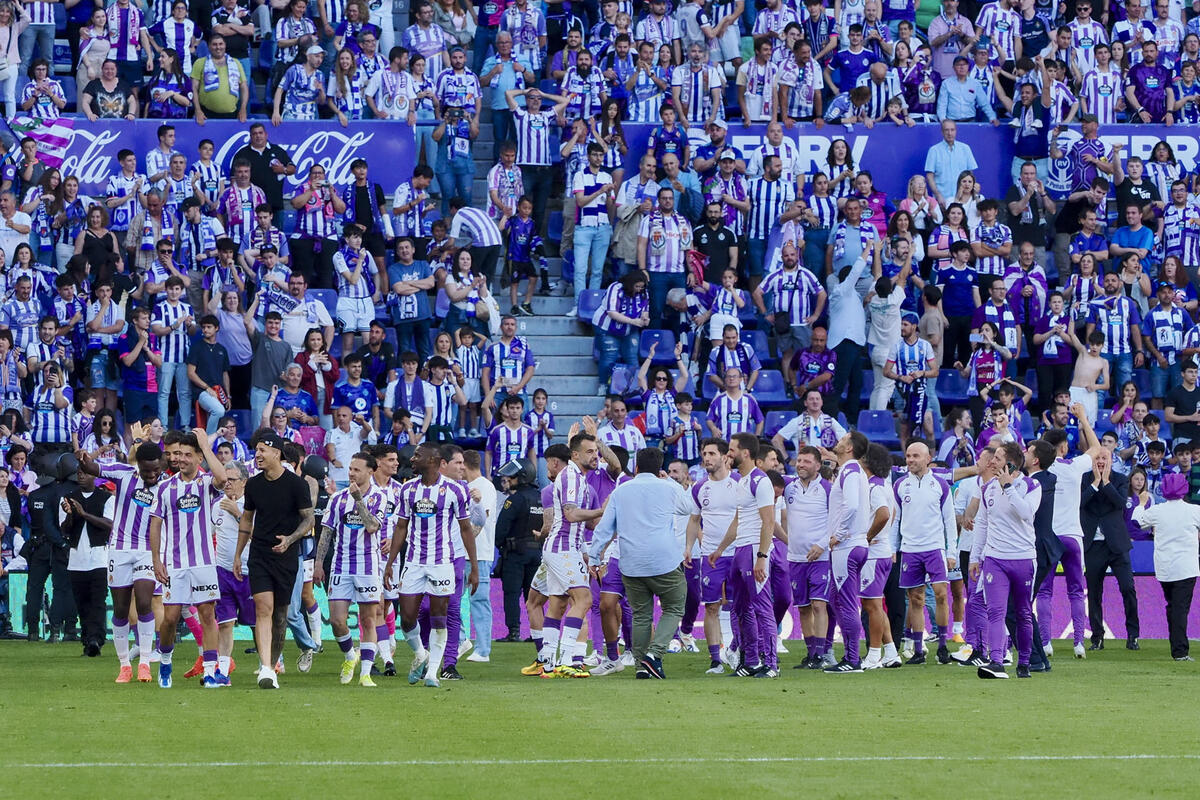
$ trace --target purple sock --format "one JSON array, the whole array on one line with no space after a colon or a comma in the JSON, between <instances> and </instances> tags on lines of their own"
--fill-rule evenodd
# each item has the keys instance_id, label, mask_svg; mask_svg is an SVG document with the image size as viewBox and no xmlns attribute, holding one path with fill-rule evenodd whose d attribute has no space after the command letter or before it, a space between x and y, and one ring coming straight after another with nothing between
<instances>
[{"instance_id":1,"label":"purple sock","mask_svg":"<svg viewBox=\"0 0 1200 800\"><path fill-rule=\"evenodd\" d=\"M307 613L310 615L314 615L318 613L319 609L319 605L315 603L306 609Z\"/></svg>"},{"instance_id":2,"label":"purple sock","mask_svg":"<svg viewBox=\"0 0 1200 800\"><path fill-rule=\"evenodd\" d=\"M447 617L443 616L430 616L430 625L432 629L447 628Z\"/></svg>"},{"instance_id":3,"label":"purple sock","mask_svg":"<svg viewBox=\"0 0 1200 800\"><path fill-rule=\"evenodd\" d=\"M709 645L708 648L710 655L710 659L713 664L720 662L720 645Z\"/></svg>"},{"instance_id":4,"label":"purple sock","mask_svg":"<svg viewBox=\"0 0 1200 800\"><path fill-rule=\"evenodd\" d=\"M943 627L939 627L938 632L938 637L939 649L946 647L947 638L945 628Z\"/></svg>"},{"instance_id":5,"label":"purple sock","mask_svg":"<svg viewBox=\"0 0 1200 800\"><path fill-rule=\"evenodd\" d=\"M617 660L619 657L618 644L616 641L608 642L606 640L605 645L606 657L610 660Z\"/></svg>"},{"instance_id":6,"label":"purple sock","mask_svg":"<svg viewBox=\"0 0 1200 800\"><path fill-rule=\"evenodd\" d=\"M120 618L112 617L112 625L114 628L128 625L128 618Z\"/></svg>"},{"instance_id":7,"label":"purple sock","mask_svg":"<svg viewBox=\"0 0 1200 800\"><path fill-rule=\"evenodd\" d=\"M360 653L361 661L368 664L374 661L376 650L376 643L372 642L361 643L362 645Z\"/></svg>"},{"instance_id":8,"label":"purple sock","mask_svg":"<svg viewBox=\"0 0 1200 800\"><path fill-rule=\"evenodd\" d=\"M377 641L385 641L389 639L389 632L386 624L377 625L376 629Z\"/></svg>"},{"instance_id":9,"label":"purple sock","mask_svg":"<svg viewBox=\"0 0 1200 800\"><path fill-rule=\"evenodd\" d=\"M343 653L349 653L353 647L353 639L351 635L347 635L344 639L338 639L336 640L339 647Z\"/></svg>"},{"instance_id":10,"label":"purple sock","mask_svg":"<svg viewBox=\"0 0 1200 800\"><path fill-rule=\"evenodd\" d=\"M811 636L803 636L807 652L809 656L815 655L815 637Z\"/></svg>"},{"instance_id":11,"label":"purple sock","mask_svg":"<svg viewBox=\"0 0 1200 800\"><path fill-rule=\"evenodd\" d=\"M583 663L583 656L575 654L573 645L577 638L579 632L582 627L582 619L574 617L566 617L563 622L563 628L564 640L568 631L573 631L574 635L570 637L571 648L572 650L571 656L573 664Z\"/></svg>"},{"instance_id":12,"label":"purple sock","mask_svg":"<svg viewBox=\"0 0 1200 800\"><path fill-rule=\"evenodd\" d=\"M912 631L912 636L914 643L915 653L918 655L924 654L925 650L925 635L924 631L917 631Z\"/></svg>"},{"instance_id":13,"label":"purple sock","mask_svg":"<svg viewBox=\"0 0 1200 800\"><path fill-rule=\"evenodd\" d=\"M202 663L215 663L218 659L218 655L216 650L204 650L202 653Z\"/></svg>"},{"instance_id":14,"label":"purple sock","mask_svg":"<svg viewBox=\"0 0 1200 800\"><path fill-rule=\"evenodd\" d=\"M621 621L621 629L626 649L632 650L632 611L626 599L623 596L620 600L620 606L622 614Z\"/></svg>"}]
</instances>

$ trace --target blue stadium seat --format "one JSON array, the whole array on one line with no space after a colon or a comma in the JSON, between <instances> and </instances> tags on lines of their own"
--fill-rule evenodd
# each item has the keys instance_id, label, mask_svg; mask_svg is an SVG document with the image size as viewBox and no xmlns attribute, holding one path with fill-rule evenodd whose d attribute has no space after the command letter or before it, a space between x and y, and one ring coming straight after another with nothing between
<instances>
[{"instance_id":1,"label":"blue stadium seat","mask_svg":"<svg viewBox=\"0 0 1200 800\"><path fill-rule=\"evenodd\" d=\"M761 362L765 364L773 360L770 355L769 345L766 332L761 330L743 330L740 336L740 339L750 345L759 358Z\"/></svg>"},{"instance_id":2,"label":"blue stadium seat","mask_svg":"<svg viewBox=\"0 0 1200 800\"><path fill-rule=\"evenodd\" d=\"M1152 396L1152 392L1149 371L1144 369L1134 369L1132 375L1132 380L1137 387L1141 397L1146 400ZM1119 396L1121 387L1115 385L1109 393L1110 396Z\"/></svg>"},{"instance_id":3,"label":"blue stadium seat","mask_svg":"<svg viewBox=\"0 0 1200 800\"><path fill-rule=\"evenodd\" d=\"M701 384L700 389L701 395L704 399L709 400L713 399L721 391L706 375L701 375Z\"/></svg>"},{"instance_id":4,"label":"blue stadium seat","mask_svg":"<svg viewBox=\"0 0 1200 800\"><path fill-rule=\"evenodd\" d=\"M874 385L874 371L869 368L862 370L862 388L860 393L860 397L864 402L868 400Z\"/></svg>"},{"instance_id":5,"label":"blue stadium seat","mask_svg":"<svg viewBox=\"0 0 1200 800\"><path fill-rule=\"evenodd\" d=\"M282 213L282 223L281 228L282 232L288 235L294 232L297 221L297 210L290 208L285 208Z\"/></svg>"},{"instance_id":6,"label":"blue stadium seat","mask_svg":"<svg viewBox=\"0 0 1200 800\"><path fill-rule=\"evenodd\" d=\"M772 437L790 421L798 416L796 412L788 410L776 410L770 411L766 414L764 429L764 435L769 438Z\"/></svg>"},{"instance_id":7,"label":"blue stadium seat","mask_svg":"<svg viewBox=\"0 0 1200 800\"><path fill-rule=\"evenodd\" d=\"M1115 431L1116 427L1112 422L1108 413L1102 412L1098 416L1094 430L1097 437L1101 436L1108 431Z\"/></svg>"},{"instance_id":8,"label":"blue stadium seat","mask_svg":"<svg viewBox=\"0 0 1200 800\"><path fill-rule=\"evenodd\" d=\"M850 427L848 422L843 412L839 411L836 417L837 421L845 430L849 431Z\"/></svg>"},{"instance_id":9,"label":"blue stadium seat","mask_svg":"<svg viewBox=\"0 0 1200 800\"><path fill-rule=\"evenodd\" d=\"M547 224L547 240L558 243L562 242L563 228L563 214L559 209L550 213Z\"/></svg>"},{"instance_id":10,"label":"blue stadium seat","mask_svg":"<svg viewBox=\"0 0 1200 800\"><path fill-rule=\"evenodd\" d=\"M73 112L77 110L77 99L78 89L75 77L70 75L65 75L57 78L62 86L63 92L67 102L65 110L69 112Z\"/></svg>"},{"instance_id":11,"label":"blue stadium seat","mask_svg":"<svg viewBox=\"0 0 1200 800\"><path fill-rule=\"evenodd\" d=\"M396 328L392 325L385 325L385 342L389 343L398 354L399 350L398 343L398 337L396 332ZM431 339L435 335L436 330L430 330Z\"/></svg>"},{"instance_id":12,"label":"blue stadium seat","mask_svg":"<svg viewBox=\"0 0 1200 800\"><path fill-rule=\"evenodd\" d=\"M557 94L559 87L557 83L552 79L543 79L539 84L540 91L544 93Z\"/></svg>"},{"instance_id":13,"label":"blue stadium seat","mask_svg":"<svg viewBox=\"0 0 1200 800\"><path fill-rule=\"evenodd\" d=\"M444 289L439 289L437 295L435 303L435 316L439 319L445 319L451 304L447 294Z\"/></svg>"},{"instance_id":14,"label":"blue stadium seat","mask_svg":"<svg viewBox=\"0 0 1200 800\"><path fill-rule=\"evenodd\" d=\"M873 410L865 409L859 412L857 424L858 431L872 441L882 444L890 448L899 447L900 441L896 433L895 423L890 410Z\"/></svg>"},{"instance_id":15,"label":"blue stadium seat","mask_svg":"<svg viewBox=\"0 0 1200 800\"><path fill-rule=\"evenodd\" d=\"M205 41L201 40L197 47L196 53L193 58L193 64L196 59L206 58L209 54L208 46Z\"/></svg>"},{"instance_id":16,"label":"blue stadium seat","mask_svg":"<svg viewBox=\"0 0 1200 800\"><path fill-rule=\"evenodd\" d=\"M67 25L67 17L65 5L56 3L52 5L55 28L58 32L66 31Z\"/></svg>"},{"instance_id":17,"label":"blue stadium seat","mask_svg":"<svg viewBox=\"0 0 1200 800\"><path fill-rule=\"evenodd\" d=\"M963 377L957 370L951 368L940 370L936 382L936 392L944 411L948 411L952 405L964 405L967 401L968 379Z\"/></svg>"},{"instance_id":18,"label":"blue stadium seat","mask_svg":"<svg viewBox=\"0 0 1200 800\"><path fill-rule=\"evenodd\" d=\"M257 428L257 423L251 421L251 415L248 409L233 408L229 411L229 415L235 418L237 426L237 433L240 438L249 439Z\"/></svg>"},{"instance_id":19,"label":"blue stadium seat","mask_svg":"<svg viewBox=\"0 0 1200 800\"><path fill-rule=\"evenodd\" d=\"M696 387L695 380L689 375L687 383L682 391L690 395L694 398L696 397ZM678 369L671 369L671 374L672 386L673 386L678 377L679 371Z\"/></svg>"},{"instance_id":20,"label":"blue stadium seat","mask_svg":"<svg viewBox=\"0 0 1200 800\"><path fill-rule=\"evenodd\" d=\"M338 296L336 291L331 289L308 289L306 295L306 299L309 298L316 300L320 300L326 307L329 312L330 316L336 320L337 309L336 309Z\"/></svg>"},{"instance_id":21,"label":"blue stadium seat","mask_svg":"<svg viewBox=\"0 0 1200 800\"><path fill-rule=\"evenodd\" d=\"M578 297L578 317L580 321L590 324L593 317L596 311L602 304L605 292L602 290L586 290Z\"/></svg>"},{"instance_id":22,"label":"blue stadium seat","mask_svg":"<svg viewBox=\"0 0 1200 800\"><path fill-rule=\"evenodd\" d=\"M790 402L785 390L784 380L781 372L777 370L764 370L760 372L754 387L754 396L760 406L788 404Z\"/></svg>"},{"instance_id":23,"label":"blue stadium seat","mask_svg":"<svg viewBox=\"0 0 1200 800\"><path fill-rule=\"evenodd\" d=\"M653 363L670 364L675 363L674 351L675 345L675 337L672 331L651 329L641 331L639 350L639 359L643 360L649 356L649 350L651 342L657 342Z\"/></svg>"},{"instance_id":24,"label":"blue stadium seat","mask_svg":"<svg viewBox=\"0 0 1200 800\"><path fill-rule=\"evenodd\" d=\"M1032 417L1029 412L1026 410L1021 412L1021 417L1019 423L1019 428L1021 435L1025 441L1032 441L1035 437L1035 428Z\"/></svg>"},{"instance_id":25,"label":"blue stadium seat","mask_svg":"<svg viewBox=\"0 0 1200 800\"><path fill-rule=\"evenodd\" d=\"M610 393L624 395L637 388L636 380L634 371L628 366L621 364L614 365L614 367L609 386Z\"/></svg>"},{"instance_id":26,"label":"blue stadium seat","mask_svg":"<svg viewBox=\"0 0 1200 800\"><path fill-rule=\"evenodd\" d=\"M742 324L744 329L756 329L758 326L758 317L757 310L751 301L747 300L746 304L738 311L737 317Z\"/></svg>"}]
</instances>

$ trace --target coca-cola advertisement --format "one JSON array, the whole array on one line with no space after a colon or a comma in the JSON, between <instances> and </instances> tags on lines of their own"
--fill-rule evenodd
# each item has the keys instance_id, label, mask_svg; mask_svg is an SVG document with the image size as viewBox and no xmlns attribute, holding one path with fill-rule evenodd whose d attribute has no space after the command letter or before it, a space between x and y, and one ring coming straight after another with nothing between
<instances>
[{"instance_id":1,"label":"coca-cola advertisement","mask_svg":"<svg viewBox=\"0 0 1200 800\"><path fill-rule=\"evenodd\" d=\"M314 162L324 166L332 185L345 185L353 181L349 166L354 159L362 157L368 161L372 181L390 189L410 178L415 161L413 133L407 125L390 120L357 122L345 129L335 122L284 122L277 127L265 122L270 142L282 146L297 166L297 174L286 179L285 194L297 189ZM86 195L102 195L110 177L120 171L116 153L129 148L137 155L140 170L145 154L157 146L156 132L161 120L100 121L74 125L62 161L63 175L75 175L80 180L80 193ZM249 123L213 120L201 127L190 121L177 125L175 149L188 157L189 163L198 159L198 146L201 140L210 139L216 145L214 159L227 171L235 153L249 142Z\"/></svg>"}]
</instances>

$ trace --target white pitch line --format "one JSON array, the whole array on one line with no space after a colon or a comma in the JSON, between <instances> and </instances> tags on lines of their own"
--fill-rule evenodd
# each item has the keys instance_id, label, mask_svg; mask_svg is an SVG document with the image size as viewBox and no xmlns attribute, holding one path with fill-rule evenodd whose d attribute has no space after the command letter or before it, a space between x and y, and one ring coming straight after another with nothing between
<instances>
[{"instance_id":1,"label":"white pitch line","mask_svg":"<svg viewBox=\"0 0 1200 800\"><path fill-rule=\"evenodd\" d=\"M942 755L884 756L775 757L608 758L500 759L432 759L388 760L246 761L172 762L165 765L174 768L221 768L272 767L293 768L316 767L403 767L540 766L558 764L592 765L659 764L744 764L950 762L1043 762L1200 760L1200 754L1088 754L1036 755L996 756L946 756ZM40 762L0 764L0 769L47 769L74 768L78 769L155 768L165 766L160 762L113 761L109 762Z\"/></svg>"}]
</instances>

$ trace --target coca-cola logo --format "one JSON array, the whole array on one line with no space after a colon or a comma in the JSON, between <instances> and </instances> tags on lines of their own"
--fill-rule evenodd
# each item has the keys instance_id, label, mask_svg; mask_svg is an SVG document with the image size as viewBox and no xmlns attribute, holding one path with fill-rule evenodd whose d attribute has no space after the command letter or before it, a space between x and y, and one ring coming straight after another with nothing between
<instances>
[{"instance_id":1,"label":"coca-cola logo","mask_svg":"<svg viewBox=\"0 0 1200 800\"><path fill-rule=\"evenodd\" d=\"M296 166L296 174L284 178L284 195L293 194L307 178L309 170L316 164L323 166L329 181L335 186L343 186L353 181L349 165L360 156L372 162L372 179L388 187L411 177L413 145L408 126L391 124L385 135L382 123L374 122L346 129L304 123L283 125L269 130L270 142L286 151ZM102 196L110 178L121 170L116 155L120 149L128 148L137 154L139 171L144 169L143 154L155 146L155 126L124 123L119 127L96 123L76 127L63 161L62 172L79 178L81 195ZM212 122L205 126L179 127L176 150L187 157L190 165L197 162L199 141L208 137L217 145L212 159L222 166L226 175L237 151L249 144L249 128L241 123Z\"/></svg>"}]
</instances>

